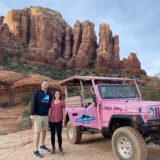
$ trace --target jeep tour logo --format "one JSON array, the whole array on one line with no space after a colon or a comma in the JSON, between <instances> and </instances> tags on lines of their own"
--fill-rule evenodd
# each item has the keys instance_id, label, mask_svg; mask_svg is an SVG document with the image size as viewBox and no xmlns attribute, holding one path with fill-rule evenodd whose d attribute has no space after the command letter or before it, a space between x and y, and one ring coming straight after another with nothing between
<instances>
[{"instance_id":1,"label":"jeep tour logo","mask_svg":"<svg viewBox=\"0 0 160 160\"><path fill-rule=\"evenodd\" d=\"M78 118L77 117L76 122L81 122L83 124L88 124L91 122L89 121L95 120L95 117L92 116L91 113L87 112L88 111L84 111L80 114L80 118Z\"/></svg>"}]
</instances>

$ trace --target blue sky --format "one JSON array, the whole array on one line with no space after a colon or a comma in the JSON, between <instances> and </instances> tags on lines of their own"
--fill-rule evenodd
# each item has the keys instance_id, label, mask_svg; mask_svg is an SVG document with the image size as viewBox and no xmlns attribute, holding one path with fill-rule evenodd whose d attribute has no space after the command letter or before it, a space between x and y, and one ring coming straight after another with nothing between
<instances>
[{"instance_id":1,"label":"blue sky","mask_svg":"<svg viewBox=\"0 0 160 160\"><path fill-rule=\"evenodd\" d=\"M13 8L17 9L20 8L40 5L38 6L47 7L60 12L67 23L68 22L72 27L76 20L84 21L85 20L89 20L95 23L95 29L98 36L98 32L99 24L104 23L108 23L114 35L119 35L120 43L120 58L128 57L129 53L134 51L137 55L141 63L141 67L146 70L148 75L153 75L160 72L160 8L160 0L2 0L0 3L0 15L5 15L7 11Z\"/></svg>"}]
</instances>

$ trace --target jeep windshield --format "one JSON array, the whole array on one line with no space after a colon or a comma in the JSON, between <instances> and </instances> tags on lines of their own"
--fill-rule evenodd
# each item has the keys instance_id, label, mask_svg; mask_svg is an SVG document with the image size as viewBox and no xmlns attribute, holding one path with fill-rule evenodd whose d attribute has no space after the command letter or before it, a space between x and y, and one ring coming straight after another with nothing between
<instances>
[{"instance_id":1,"label":"jeep windshield","mask_svg":"<svg viewBox=\"0 0 160 160\"><path fill-rule=\"evenodd\" d=\"M131 87L126 85L100 85L98 86L100 94L103 99L107 99L122 98L136 98L136 94L135 93Z\"/></svg>"}]
</instances>

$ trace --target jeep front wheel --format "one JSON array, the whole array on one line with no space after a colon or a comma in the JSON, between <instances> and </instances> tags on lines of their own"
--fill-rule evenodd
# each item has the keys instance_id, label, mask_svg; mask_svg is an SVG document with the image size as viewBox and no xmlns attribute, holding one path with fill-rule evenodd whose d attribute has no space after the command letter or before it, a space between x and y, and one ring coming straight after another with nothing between
<instances>
[{"instance_id":1,"label":"jeep front wheel","mask_svg":"<svg viewBox=\"0 0 160 160\"><path fill-rule=\"evenodd\" d=\"M73 126L69 121L67 124L67 137L69 142L73 144L77 144L80 143L82 135L81 127L77 126Z\"/></svg>"},{"instance_id":2,"label":"jeep front wheel","mask_svg":"<svg viewBox=\"0 0 160 160\"><path fill-rule=\"evenodd\" d=\"M113 151L117 159L130 160L146 160L147 156L147 151L146 144L143 138L139 132L135 129L131 127L122 127L117 129L116 129L112 137L112 145Z\"/></svg>"}]
</instances>

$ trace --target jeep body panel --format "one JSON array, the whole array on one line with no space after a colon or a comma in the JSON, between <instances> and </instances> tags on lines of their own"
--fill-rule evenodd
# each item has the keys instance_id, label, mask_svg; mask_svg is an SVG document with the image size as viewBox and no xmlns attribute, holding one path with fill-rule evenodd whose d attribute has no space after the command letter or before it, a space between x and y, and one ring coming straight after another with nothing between
<instances>
[{"instance_id":1,"label":"jeep body panel","mask_svg":"<svg viewBox=\"0 0 160 160\"><path fill-rule=\"evenodd\" d=\"M148 117L148 112L151 107L155 112L157 112L153 118L155 118L159 119L160 117L160 102L147 101L131 100L104 100L102 101L101 102L101 108L100 106L101 113L100 111L102 118L102 126L103 126L107 127L112 116L115 115L135 115L140 114L142 116L143 120L145 123L147 122L149 118Z\"/></svg>"},{"instance_id":2,"label":"jeep body panel","mask_svg":"<svg viewBox=\"0 0 160 160\"><path fill-rule=\"evenodd\" d=\"M69 118L70 122L73 126L83 126L97 129L99 128L98 121L97 106L96 108L94 103L92 104L88 107L84 109L83 107L76 108L72 108L66 109L66 112Z\"/></svg>"}]
</instances>

